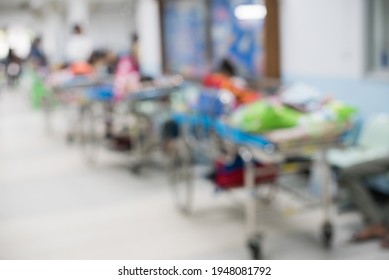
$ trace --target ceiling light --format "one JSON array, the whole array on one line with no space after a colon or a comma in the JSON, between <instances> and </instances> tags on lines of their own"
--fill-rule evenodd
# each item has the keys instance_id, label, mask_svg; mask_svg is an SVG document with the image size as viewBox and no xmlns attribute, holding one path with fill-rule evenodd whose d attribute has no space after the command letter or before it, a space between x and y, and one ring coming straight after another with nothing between
<instances>
[{"instance_id":1,"label":"ceiling light","mask_svg":"<svg viewBox=\"0 0 389 280\"><path fill-rule=\"evenodd\" d=\"M260 4L254 4L250 5L240 5L236 7L234 13L236 17L240 20L261 20L265 18L267 14L267 10L265 6Z\"/></svg>"}]
</instances>

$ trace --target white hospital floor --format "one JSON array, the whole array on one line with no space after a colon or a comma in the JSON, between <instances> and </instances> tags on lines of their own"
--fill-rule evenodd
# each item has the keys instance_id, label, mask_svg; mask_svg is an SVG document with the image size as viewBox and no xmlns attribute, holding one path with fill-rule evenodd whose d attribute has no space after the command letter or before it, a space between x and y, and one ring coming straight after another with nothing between
<instances>
[{"instance_id":1,"label":"white hospital floor","mask_svg":"<svg viewBox=\"0 0 389 280\"><path fill-rule=\"evenodd\" d=\"M54 120L55 129L52 135L46 134L43 113L31 111L26 94L19 92L0 92L0 259L246 259L250 257L246 249L244 218L242 210L233 203L230 196L216 194L211 186L201 179L197 179L194 212L190 217L177 211L164 170L148 169L141 175L136 176L127 169L128 158L102 151L97 166L87 165L78 145L69 146L64 139L64 130L59 115ZM263 250L265 259L389 259L389 251L381 250L377 241L364 244L350 244L348 240L354 230L361 226L359 216L354 213L337 216L335 243L332 250L323 249L319 240L322 212L318 209L294 213L285 210L297 204L282 192L272 205L260 207L260 228L264 231Z\"/></svg>"}]
</instances>

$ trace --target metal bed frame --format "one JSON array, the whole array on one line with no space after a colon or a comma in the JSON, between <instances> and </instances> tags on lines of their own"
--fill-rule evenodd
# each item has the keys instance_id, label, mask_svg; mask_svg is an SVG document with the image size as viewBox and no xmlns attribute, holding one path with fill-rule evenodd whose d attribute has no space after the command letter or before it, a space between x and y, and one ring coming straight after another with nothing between
<instances>
[{"instance_id":1,"label":"metal bed frame","mask_svg":"<svg viewBox=\"0 0 389 280\"><path fill-rule=\"evenodd\" d=\"M58 85L54 85L50 87L51 94L48 95L43 98L43 110L45 115L46 129L48 133L52 132L52 114L57 105L58 105L67 111L68 115L68 129L66 137L67 141L70 143L80 138L81 128L80 123L86 107L89 101L86 91L91 88L98 86L111 85L113 80L113 75L105 75L103 76L79 76ZM107 102L110 100L106 99L101 101Z\"/></svg>"},{"instance_id":2,"label":"metal bed frame","mask_svg":"<svg viewBox=\"0 0 389 280\"><path fill-rule=\"evenodd\" d=\"M142 110L141 105L147 102L151 102L160 109L168 104L167 109L170 110L169 101L172 94L182 86L182 79L178 76L171 84L162 86L146 86L137 91L129 93L127 98L116 102L111 99L106 100L102 100L97 96L89 96L86 104L84 107L82 120L83 126L81 133L82 144L87 152L87 157L90 162L96 162L97 147L100 146L102 138L98 130L97 126L102 124L107 116L114 119L119 115L125 118L132 118L133 120L130 126L129 136L132 141L134 146L131 150L131 154L135 156L135 163L130 167L133 172L138 173L146 164L152 151L156 148L160 148L161 139L159 133L155 133L153 116ZM120 105L122 113L117 110Z\"/></svg>"},{"instance_id":3,"label":"metal bed frame","mask_svg":"<svg viewBox=\"0 0 389 280\"><path fill-rule=\"evenodd\" d=\"M321 227L321 241L325 248L331 248L334 234L332 206L333 199L331 189L331 183L330 169L326 159L326 154L329 149L342 145L342 137L338 136L324 139L308 140L303 140L290 145L271 142L261 135L251 135L230 127L220 121L191 115L180 114L176 116L176 121L181 124L182 132L181 142L176 147L176 152L171 154L172 162L178 161L180 165L173 169L172 182L176 197L180 192L184 192L184 198L178 202L179 209L188 214L192 212L194 187L193 180L193 161L191 157L191 150L197 153L201 152L213 159L221 154L221 145L230 148L226 149L240 155L244 161L244 170L245 210L247 244L253 259L262 259L262 244L263 235L259 229L258 208L259 199L257 190L261 186L255 183L257 176L273 172L275 167L278 174L290 173L286 159L292 156L310 156L317 155L316 160L317 165L309 164L311 166L319 166L320 172L322 193L321 194L321 202L323 209L323 219ZM203 139L197 139L190 130L195 126L199 126L205 130ZM257 169L254 164L258 162L271 162L274 167ZM300 170L307 167L306 163L299 166ZM178 183L183 181L184 187ZM277 181L273 184L278 185Z\"/></svg>"}]
</instances>

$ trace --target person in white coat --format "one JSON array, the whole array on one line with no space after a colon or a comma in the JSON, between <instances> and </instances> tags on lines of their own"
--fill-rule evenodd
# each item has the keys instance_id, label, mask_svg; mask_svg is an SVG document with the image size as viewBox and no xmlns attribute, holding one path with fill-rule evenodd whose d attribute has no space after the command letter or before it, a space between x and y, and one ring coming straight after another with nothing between
<instances>
[{"instance_id":1,"label":"person in white coat","mask_svg":"<svg viewBox=\"0 0 389 280\"><path fill-rule=\"evenodd\" d=\"M69 39L67 43L66 52L66 59L69 64L87 62L91 56L93 51L93 43L90 37L85 34L82 27L75 23L72 30L72 34Z\"/></svg>"}]
</instances>

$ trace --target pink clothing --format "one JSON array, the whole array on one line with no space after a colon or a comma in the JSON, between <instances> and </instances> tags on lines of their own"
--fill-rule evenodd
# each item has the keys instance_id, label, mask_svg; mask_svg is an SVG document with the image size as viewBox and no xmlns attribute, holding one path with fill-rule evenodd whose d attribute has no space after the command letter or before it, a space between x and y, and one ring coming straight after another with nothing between
<instances>
[{"instance_id":1,"label":"pink clothing","mask_svg":"<svg viewBox=\"0 0 389 280\"><path fill-rule=\"evenodd\" d=\"M125 97L125 96L133 91L140 89L140 75L135 62L133 58L129 56L123 56L119 61L115 75L114 88L115 99L121 99Z\"/></svg>"}]
</instances>

